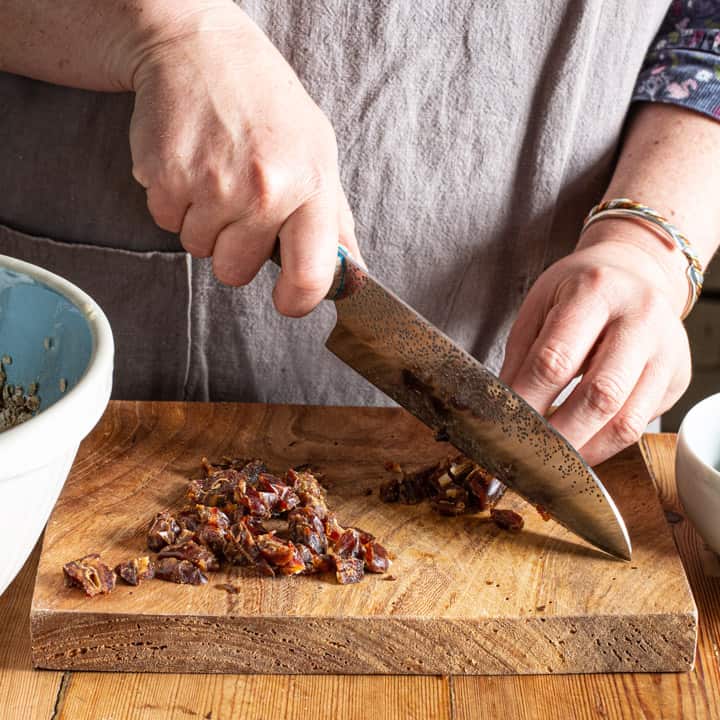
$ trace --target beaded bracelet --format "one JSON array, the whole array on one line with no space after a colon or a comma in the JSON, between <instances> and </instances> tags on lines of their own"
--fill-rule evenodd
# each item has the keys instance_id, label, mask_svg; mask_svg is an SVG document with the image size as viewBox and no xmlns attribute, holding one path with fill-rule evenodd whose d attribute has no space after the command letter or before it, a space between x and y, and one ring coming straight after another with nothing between
<instances>
[{"instance_id":1,"label":"beaded bracelet","mask_svg":"<svg viewBox=\"0 0 720 720\"><path fill-rule=\"evenodd\" d=\"M672 247L677 247L685 256L688 262L688 267L686 273L688 281L688 298L680 319L684 320L693 308L701 293L703 284L703 268L696 253L685 236L665 218L649 207L625 198L607 200L593 207L586 217L580 235L593 223L606 217L630 217L650 224L664 233L670 238Z\"/></svg>"}]
</instances>

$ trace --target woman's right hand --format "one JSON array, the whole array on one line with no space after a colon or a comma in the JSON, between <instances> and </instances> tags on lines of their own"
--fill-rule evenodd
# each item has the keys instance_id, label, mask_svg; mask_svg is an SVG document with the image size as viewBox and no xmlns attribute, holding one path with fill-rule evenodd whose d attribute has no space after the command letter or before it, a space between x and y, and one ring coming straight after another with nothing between
<instances>
[{"instance_id":1,"label":"woman's right hand","mask_svg":"<svg viewBox=\"0 0 720 720\"><path fill-rule=\"evenodd\" d=\"M134 178L146 189L149 210L158 226L180 234L181 245L196 258L212 256L214 273L222 283L241 286L250 282L271 254L276 238L280 237L282 266L272 297L279 312L291 316L305 315L323 299L332 282L338 241L360 260L351 213L340 182L335 137L330 122L308 95L294 72L260 29L233 2L225 1L185 5L155 34L145 33L138 45L132 83L136 96L130 131Z\"/></svg>"}]
</instances>

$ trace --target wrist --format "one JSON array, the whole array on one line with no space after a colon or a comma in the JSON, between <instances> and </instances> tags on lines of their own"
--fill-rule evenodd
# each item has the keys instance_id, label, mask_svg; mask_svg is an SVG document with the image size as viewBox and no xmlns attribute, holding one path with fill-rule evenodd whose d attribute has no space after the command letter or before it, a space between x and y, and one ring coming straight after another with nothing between
<instances>
[{"instance_id":1,"label":"wrist","mask_svg":"<svg viewBox=\"0 0 720 720\"><path fill-rule=\"evenodd\" d=\"M686 258L678 249L669 246L664 238L659 235L657 231L641 222L628 218L605 218L588 227L582 234L577 244L576 251L592 251L601 248L608 249L626 269L632 269L656 287L666 298L679 318L687 302L689 289Z\"/></svg>"},{"instance_id":2,"label":"wrist","mask_svg":"<svg viewBox=\"0 0 720 720\"><path fill-rule=\"evenodd\" d=\"M137 91L137 74L142 65L157 56L162 57L164 49L176 44L179 40L208 28L209 18L219 14L245 17L232 0L175 0L171 3L161 0L141 0L137 3L127 3L124 7L116 42L109 44L107 52L107 74L118 88L125 91Z\"/></svg>"}]
</instances>

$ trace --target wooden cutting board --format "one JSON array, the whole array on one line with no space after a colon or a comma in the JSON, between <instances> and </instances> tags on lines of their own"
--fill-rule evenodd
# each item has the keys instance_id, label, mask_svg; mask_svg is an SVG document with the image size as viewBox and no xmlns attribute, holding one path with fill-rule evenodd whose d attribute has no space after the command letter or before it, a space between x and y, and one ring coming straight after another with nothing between
<instances>
[{"instance_id":1,"label":"wooden cutting board","mask_svg":"<svg viewBox=\"0 0 720 720\"><path fill-rule=\"evenodd\" d=\"M382 463L389 458L409 467L433 462L451 450L415 419L398 409L212 404L114 402L82 447L46 530L31 610L33 660L36 667L125 671L316 673L516 674L627 671L684 671L693 665L698 615L670 533L639 451L635 446L598 469L626 520L635 551L631 562L616 561L596 551L510 493L500 503L523 514L526 528L517 535L499 529L483 515L449 518L437 516L426 506L383 505L376 490L387 475ZM330 501L341 521L373 532L396 556L390 581L382 575L368 576L358 585L339 586L332 577L257 578L237 568L212 575L206 587L181 586L153 579L137 588L121 585L110 595L87 599L80 590L63 587L62 564L95 550L112 564L143 552L146 527L156 512L179 502L188 478L198 475L201 456L262 456L277 471L308 461L326 473ZM238 592L229 592L223 584L235 584Z\"/></svg>"}]
</instances>

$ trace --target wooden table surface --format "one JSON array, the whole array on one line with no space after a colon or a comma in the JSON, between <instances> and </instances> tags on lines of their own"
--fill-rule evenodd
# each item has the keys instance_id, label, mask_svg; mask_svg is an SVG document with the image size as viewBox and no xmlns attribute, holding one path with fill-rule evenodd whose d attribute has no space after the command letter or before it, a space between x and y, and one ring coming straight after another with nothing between
<instances>
[{"instance_id":1,"label":"wooden table surface","mask_svg":"<svg viewBox=\"0 0 720 720\"><path fill-rule=\"evenodd\" d=\"M674 434L646 435L641 445L670 523L698 606L700 629L695 670L684 674L639 674L489 677L401 676L282 676L140 674L33 671L30 664L29 610L38 556L37 548L13 584L0 599L0 718L39 718L56 720L165 718L241 718L245 720L323 719L444 718L459 720L488 717L529 720L564 718L685 718L695 720L720 717L720 560L705 547L683 515L674 483Z\"/></svg>"}]
</instances>

